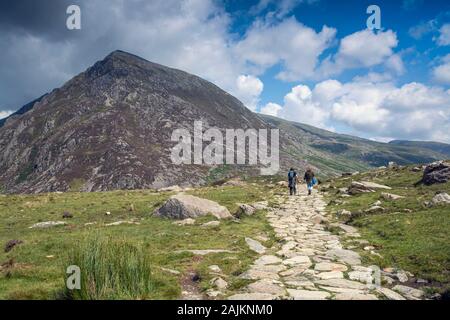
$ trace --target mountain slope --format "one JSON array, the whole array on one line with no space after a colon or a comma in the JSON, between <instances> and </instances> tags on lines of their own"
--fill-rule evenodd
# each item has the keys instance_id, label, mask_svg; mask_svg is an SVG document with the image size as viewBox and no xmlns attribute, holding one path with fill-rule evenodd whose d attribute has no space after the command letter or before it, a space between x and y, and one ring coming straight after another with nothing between
<instances>
[{"instance_id":1,"label":"mountain slope","mask_svg":"<svg viewBox=\"0 0 450 320\"><path fill-rule=\"evenodd\" d=\"M416 148L426 149L446 155L450 158L450 144L442 143L438 142L424 141L416 141L398 140L394 140L389 142L390 145L404 146Z\"/></svg>"},{"instance_id":2,"label":"mountain slope","mask_svg":"<svg viewBox=\"0 0 450 320\"><path fill-rule=\"evenodd\" d=\"M445 157L441 154L422 149L384 144L349 136L336 134L304 125L252 113L240 101L211 83L191 74L150 62L128 53L115 51L66 83L61 87L26 105L20 111L8 118L0 128L0 188L7 192L94 191L121 189L156 188L174 185L199 185L234 175L259 174L258 168L244 165L174 165L170 158L172 148L176 143L171 141L172 132L176 129L185 129L192 133L194 121L202 121L204 129L215 127L223 129L280 129L280 158L282 173L289 167L295 167L301 170L310 165L321 175L334 175L344 171L364 170L372 166L385 165L389 160L400 163L427 162Z\"/></svg>"}]
</instances>

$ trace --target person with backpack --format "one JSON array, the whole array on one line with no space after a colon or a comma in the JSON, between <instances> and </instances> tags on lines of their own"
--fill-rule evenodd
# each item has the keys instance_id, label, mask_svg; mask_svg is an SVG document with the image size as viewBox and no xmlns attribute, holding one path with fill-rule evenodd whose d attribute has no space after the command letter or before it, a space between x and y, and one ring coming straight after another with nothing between
<instances>
[{"instance_id":1,"label":"person with backpack","mask_svg":"<svg viewBox=\"0 0 450 320\"><path fill-rule=\"evenodd\" d=\"M288 173L288 180L290 193L291 197L292 195L296 195L297 191L296 187L297 181L297 175L296 171L292 168L291 168Z\"/></svg>"},{"instance_id":2,"label":"person with backpack","mask_svg":"<svg viewBox=\"0 0 450 320\"><path fill-rule=\"evenodd\" d=\"M304 177L304 181L306 182L308 190L308 195L311 195L314 185L317 184L317 180L315 177L314 173L311 168L308 168L305 173Z\"/></svg>"}]
</instances>

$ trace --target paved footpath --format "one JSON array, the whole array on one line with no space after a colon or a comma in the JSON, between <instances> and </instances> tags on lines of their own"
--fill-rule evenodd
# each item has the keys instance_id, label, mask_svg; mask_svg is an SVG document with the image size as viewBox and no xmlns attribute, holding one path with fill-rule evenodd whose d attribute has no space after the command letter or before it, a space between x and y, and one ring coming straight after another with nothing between
<instances>
[{"instance_id":1,"label":"paved footpath","mask_svg":"<svg viewBox=\"0 0 450 320\"><path fill-rule=\"evenodd\" d=\"M362 265L360 256L357 252L344 249L340 237L326 230L326 226L323 222L328 220L325 209L326 205L321 194L316 192L310 196L306 196L306 190L301 190L300 195L292 197L280 197L280 207L271 209L267 215L280 243L271 248L265 248L257 242L251 239L246 239L249 246L260 253L259 257L248 270L239 277L253 281L239 293L227 298L231 300L247 299L252 300L290 299L299 300L322 300L326 299L347 300L372 300L383 299L404 300L405 297L390 289L371 284L374 280L376 273L372 269ZM356 230L350 226L340 225L346 229L345 237L352 237L356 239L360 237ZM407 298L416 299L412 294Z\"/></svg>"}]
</instances>

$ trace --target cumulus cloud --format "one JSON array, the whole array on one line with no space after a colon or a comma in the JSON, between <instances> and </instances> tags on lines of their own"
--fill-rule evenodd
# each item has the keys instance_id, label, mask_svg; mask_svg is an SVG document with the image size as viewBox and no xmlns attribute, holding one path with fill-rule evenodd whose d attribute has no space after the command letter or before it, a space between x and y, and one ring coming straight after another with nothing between
<instances>
[{"instance_id":1,"label":"cumulus cloud","mask_svg":"<svg viewBox=\"0 0 450 320\"><path fill-rule=\"evenodd\" d=\"M440 87L433 87L414 82L398 87L389 81L372 83L365 78L360 78L346 83L342 83L336 80L329 80L318 83L312 89L304 85L296 86L285 96L284 105L276 109L276 115L287 119L321 127L326 129L338 125L347 132L362 135L368 137L375 137L379 140L389 137L394 137L408 139L433 139L439 141L450 142L450 90L446 90Z\"/></svg>"},{"instance_id":2,"label":"cumulus cloud","mask_svg":"<svg viewBox=\"0 0 450 320\"><path fill-rule=\"evenodd\" d=\"M10 111L0 111L0 119L6 118L7 117L14 112Z\"/></svg>"},{"instance_id":3,"label":"cumulus cloud","mask_svg":"<svg viewBox=\"0 0 450 320\"><path fill-rule=\"evenodd\" d=\"M274 103L268 103L263 107L261 108L260 113L271 116L278 116L279 113L282 108L283 107L278 104Z\"/></svg>"},{"instance_id":4,"label":"cumulus cloud","mask_svg":"<svg viewBox=\"0 0 450 320\"><path fill-rule=\"evenodd\" d=\"M450 23L446 24L444 24L439 30L439 36L436 41L437 41L437 44L441 46L446 46L450 45Z\"/></svg>"},{"instance_id":5,"label":"cumulus cloud","mask_svg":"<svg viewBox=\"0 0 450 320\"><path fill-rule=\"evenodd\" d=\"M315 68L319 61L319 57L331 44L334 39L336 33L335 29L324 26L320 32L318 32L298 22L295 18L291 17L279 23L272 24L262 20L257 20L249 29L242 40L238 42L235 48L236 56L242 57L249 67L253 67L253 70L258 74L262 73L269 68L280 63L283 65L283 69L276 77L280 79L290 81L308 78L313 76Z\"/></svg>"},{"instance_id":6,"label":"cumulus cloud","mask_svg":"<svg viewBox=\"0 0 450 320\"><path fill-rule=\"evenodd\" d=\"M442 84L446 85L450 85L450 54L448 54L448 55L444 57L439 65L433 68L432 73L432 75L435 81Z\"/></svg>"},{"instance_id":7,"label":"cumulus cloud","mask_svg":"<svg viewBox=\"0 0 450 320\"><path fill-rule=\"evenodd\" d=\"M397 35L391 30L375 33L367 29L356 32L345 37L341 40L338 51L334 56L330 56L324 61L319 69L319 73L324 77L340 74L344 69L365 68L369 68L387 62L389 66L401 71L402 67L401 59L399 55L394 56L393 49L398 45Z\"/></svg>"},{"instance_id":8,"label":"cumulus cloud","mask_svg":"<svg viewBox=\"0 0 450 320\"><path fill-rule=\"evenodd\" d=\"M259 101L259 97L262 92L264 87L263 82L259 78L249 75L240 75L236 81L236 86L237 88L235 93L240 99L251 111L256 111Z\"/></svg>"}]
</instances>

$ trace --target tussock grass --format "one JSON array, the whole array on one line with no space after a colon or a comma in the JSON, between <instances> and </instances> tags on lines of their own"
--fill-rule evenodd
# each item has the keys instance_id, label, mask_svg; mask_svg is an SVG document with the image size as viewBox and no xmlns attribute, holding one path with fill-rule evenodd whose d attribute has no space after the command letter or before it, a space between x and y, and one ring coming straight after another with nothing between
<instances>
[{"instance_id":1,"label":"tussock grass","mask_svg":"<svg viewBox=\"0 0 450 320\"><path fill-rule=\"evenodd\" d=\"M90 237L72 250L67 261L67 265L75 265L81 268L81 289L77 290L67 290L67 296L72 299L89 300L122 299L145 299L151 296L152 293L158 289L159 281L153 276L150 262L148 256L143 248L130 243L125 240L115 240L110 237L101 237L97 235Z\"/></svg>"}]
</instances>

